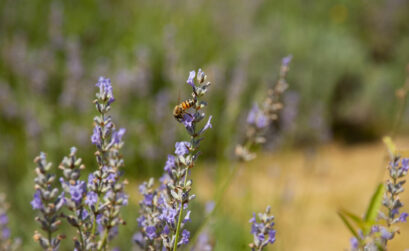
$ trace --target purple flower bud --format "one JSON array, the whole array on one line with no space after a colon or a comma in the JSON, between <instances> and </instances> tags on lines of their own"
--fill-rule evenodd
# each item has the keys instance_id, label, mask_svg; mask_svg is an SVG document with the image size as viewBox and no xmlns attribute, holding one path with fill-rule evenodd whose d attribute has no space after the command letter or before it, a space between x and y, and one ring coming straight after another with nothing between
<instances>
[{"instance_id":1,"label":"purple flower bud","mask_svg":"<svg viewBox=\"0 0 409 251\"><path fill-rule=\"evenodd\" d=\"M268 232L268 241L271 245L272 244L275 242L276 238L276 230L274 230L270 229Z\"/></svg>"},{"instance_id":2,"label":"purple flower bud","mask_svg":"<svg viewBox=\"0 0 409 251\"><path fill-rule=\"evenodd\" d=\"M371 227L371 233L375 233L380 231L379 228L379 226L377 225L375 225Z\"/></svg>"},{"instance_id":3,"label":"purple flower bud","mask_svg":"<svg viewBox=\"0 0 409 251\"><path fill-rule=\"evenodd\" d=\"M351 250L352 249L357 249L359 244L357 238L353 237L350 239Z\"/></svg>"},{"instance_id":4,"label":"purple flower bud","mask_svg":"<svg viewBox=\"0 0 409 251\"><path fill-rule=\"evenodd\" d=\"M112 142L116 144L120 143L122 141L122 137L123 137L126 131L126 129L125 128L121 128L117 131L114 131L112 135Z\"/></svg>"},{"instance_id":5,"label":"purple flower bud","mask_svg":"<svg viewBox=\"0 0 409 251\"><path fill-rule=\"evenodd\" d=\"M92 173L88 175L88 184L87 182L88 186L90 186L94 184L94 180L95 178L93 174Z\"/></svg>"},{"instance_id":6,"label":"purple flower bud","mask_svg":"<svg viewBox=\"0 0 409 251\"><path fill-rule=\"evenodd\" d=\"M195 87L194 83L195 71L190 71L189 76L187 82L187 83L193 87L193 88Z\"/></svg>"},{"instance_id":7,"label":"purple flower bud","mask_svg":"<svg viewBox=\"0 0 409 251\"><path fill-rule=\"evenodd\" d=\"M393 238L393 234L384 227L380 227L380 229L381 237L385 240L389 240Z\"/></svg>"},{"instance_id":8,"label":"purple flower bud","mask_svg":"<svg viewBox=\"0 0 409 251\"><path fill-rule=\"evenodd\" d=\"M405 218L407 218L409 214L405 212L403 212L399 217L399 221L402 222L407 222L407 219Z\"/></svg>"},{"instance_id":9,"label":"purple flower bud","mask_svg":"<svg viewBox=\"0 0 409 251\"><path fill-rule=\"evenodd\" d=\"M126 193L123 192L118 194L118 199L122 199L122 205L124 206L128 205L128 201L129 197Z\"/></svg>"},{"instance_id":10,"label":"purple flower bud","mask_svg":"<svg viewBox=\"0 0 409 251\"><path fill-rule=\"evenodd\" d=\"M91 136L91 140L92 144L97 145L95 146L99 146L101 145L100 128L99 126L95 126L93 130L93 134Z\"/></svg>"},{"instance_id":11,"label":"purple flower bud","mask_svg":"<svg viewBox=\"0 0 409 251\"><path fill-rule=\"evenodd\" d=\"M146 229L146 233L148 238L152 240L156 237L156 230L155 226L148 226Z\"/></svg>"},{"instance_id":12,"label":"purple flower bud","mask_svg":"<svg viewBox=\"0 0 409 251\"><path fill-rule=\"evenodd\" d=\"M178 211L174 209L167 205L163 208L162 214L160 215L160 219L165 221L170 224L175 224L176 220L176 218Z\"/></svg>"},{"instance_id":13,"label":"purple flower bud","mask_svg":"<svg viewBox=\"0 0 409 251\"><path fill-rule=\"evenodd\" d=\"M10 236L10 229L6 227L7 228L3 228L2 231L2 239L5 240L9 238Z\"/></svg>"},{"instance_id":14,"label":"purple flower bud","mask_svg":"<svg viewBox=\"0 0 409 251\"><path fill-rule=\"evenodd\" d=\"M267 125L268 120L267 118L264 114L260 113L259 114L257 117L256 126L261 129L261 128L265 128Z\"/></svg>"},{"instance_id":15,"label":"purple flower bud","mask_svg":"<svg viewBox=\"0 0 409 251\"><path fill-rule=\"evenodd\" d=\"M259 108L257 104L255 103L254 103L252 108L249 113L247 119L247 123L250 124L254 124L256 120L257 115L259 112Z\"/></svg>"},{"instance_id":16,"label":"purple flower bud","mask_svg":"<svg viewBox=\"0 0 409 251\"><path fill-rule=\"evenodd\" d=\"M186 214L184 219L183 220L184 223L188 222L186 221L191 221L190 217L191 211L189 210Z\"/></svg>"},{"instance_id":17,"label":"purple flower bud","mask_svg":"<svg viewBox=\"0 0 409 251\"><path fill-rule=\"evenodd\" d=\"M202 132L206 131L207 129L212 128L212 126L211 122L212 116L209 116L209 118L206 124L202 130Z\"/></svg>"},{"instance_id":18,"label":"purple flower bud","mask_svg":"<svg viewBox=\"0 0 409 251\"><path fill-rule=\"evenodd\" d=\"M83 198L83 196L86 192L86 186L84 181L80 181L75 185L70 185L69 191L71 196L72 201L74 201L77 205L80 204Z\"/></svg>"},{"instance_id":19,"label":"purple flower bud","mask_svg":"<svg viewBox=\"0 0 409 251\"><path fill-rule=\"evenodd\" d=\"M162 233L166 235L169 235L170 231L169 227L167 226L169 225L165 225L165 226Z\"/></svg>"},{"instance_id":20,"label":"purple flower bud","mask_svg":"<svg viewBox=\"0 0 409 251\"><path fill-rule=\"evenodd\" d=\"M4 225L8 224L8 217L6 213L4 213L0 215L0 225Z\"/></svg>"},{"instance_id":21,"label":"purple flower bud","mask_svg":"<svg viewBox=\"0 0 409 251\"><path fill-rule=\"evenodd\" d=\"M101 76L99 79L97 84L95 85L100 88L100 93L104 93L105 94L110 98L109 102L111 103L114 101L114 97L113 97L111 81L109 78L105 78Z\"/></svg>"},{"instance_id":22,"label":"purple flower bud","mask_svg":"<svg viewBox=\"0 0 409 251\"><path fill-rule=\"evenodd\" d=\"M141 243L141 245L144 241L142 233L138 232L134 234L132 239L134 239L132 240L136 243Z\"/></svg>"},{"instance_id":23,"label":"purple flower bud","mask_svg":"<svg viewBox=\"0 0 409 251\"><path fill-rule=\"evenodd\" d=\"M183 156L189 153L189 149L191 146L189 142L183 141L181 142L176 142L175 146L176 150L175 149L175 154L179 156Z\"/></svg>"},{"instance_id":24,"label":"purple flower bud","mask_svg":"<svg viewBox=\"0 0 409 251\"><path fill-rule=\"evenodd\" d=\"M397 215L399 214L399 210L400 209L396 208L392 210L391 209L391 214L393 218Z\"/></svg>"},{"instance_id":25,"label":"purple flower bud","mask_svg":"<svg viewBox=\"0 0 409 251\"><path fill-rule=\"evenodd\" d=\"M182 232L181 237L181 239L179 243L177 244L180 245L186 245L189 241L190 236L190 232L188 230L184 229Z\"/></svg>"},{"instance_id":26,"label":"purple flower bud","mask_svg":"<svg viewBox=\"0 0 409 251\"><path fill-rule=\"evenodd\" d=\"M402 170L405 170L403 171L408 172L409 166L409 158L404 158L401 160Z\"/></svg>"},{"instance_id":27,"label":"purple flower bud","mask_svg":"<svg viewBox=\"0 0 409 251\"><path fill-rule=\"evenodd\" d=\"M98 199L98 195L94 192L93 191L89 191L87 194L85 201L85 202L89 207L93 206L97 203Z\"/></svg>"},{"instance_id":28,"label":"purple flower bud","mask_svg":"<svg viewBox=\"0 0 409 251\"><path fill-rule=\"evenodd\" d=\"M175 157L172 155L168 155L168 156L164 169L166 172L170 173L171 171L175 166Z\"/></svg>"},{"instance_id":29,"label":"purple flower bud","mask_svg":"<svg viewBox=\"0 0 409 251\"><path fill-rule=\"evenodd\" d=\"M42 206L41 193L39 190L36 190L35 194L34 192L34 197L32 201L31 202L32 207L34 210L38 210L42 209L43 205Z\"/></svg>"},{"instance_id":30,"label":"purple flower bud","mask_svg":"<svg viewBox=\"0 0 409 251\"><path fill-rule=\"evenodd\" d=\"M293 56L291 55L288 56L283 58L282 61L282 65L284 66L288 66L291 61Z\"/></svg>"},{"instance_id":31,"label":"purple flower bud","mask_svg":"<svg viewBox=\"0 0 409 251\"><path fill-rule=\"evenodd\" d=\"M138 226L143 227L141 226L145 226L146 221L146 217L143 215L141 215L141 216L137 218Z\"/></svg>"},{"instance_id":32,"label":"purple flower bud","mask_svg":"<svg viewBox=\"0 0 409 251\"><path fill-rule=\"evenodd\" d=\"M192 114L186 113L184 114L183 115L182 122L187 129L189 129L193 127L194 116L190 115Z\"/></svg>"},{"instance_id":33,"label":"purple flower bud","mask_svg":"<svg viewBox=\"0 0 409 251\"><path fill-rule=\"evenodd\" d=\"M143 203L147 206L151 206L153 202L153 199L154 195L152 194L148 194L150 193L146 194L145 193Z\"/></svg>"}]
</instances>

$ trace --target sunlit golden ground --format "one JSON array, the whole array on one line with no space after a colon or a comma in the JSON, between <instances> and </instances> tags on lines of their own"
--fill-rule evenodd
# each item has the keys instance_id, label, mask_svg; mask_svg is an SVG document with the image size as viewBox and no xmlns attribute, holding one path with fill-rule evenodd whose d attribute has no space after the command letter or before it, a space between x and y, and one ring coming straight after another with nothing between
<instances>
[{"instance_id":1,"label":"sunlit golden ground","mask_svg":"<svg viewBox=\"0 0 409 251\"><path fill-rule=\"evenodd\" d=\"M380 142L347 147L336 144L332 144L321 147L315 151L307 151L303 150L260 156L252 162L239 167L239 171L225 198L223 211L241 223L243 227L249 229L250 211L262 211L267 204L271 204L275 216L278 233L275 250L344 250L349 247L350 234L336 214L337 209L345 208L359 215L363 215L372 194L377 184L385 178L386 154L384 145ZM215 187L213 175L211 168L202 166L193 171L194 188L199 200L211 200ZM402 234L398 236L391 242L390 250L403 250L409 247L409 228L408 223L401 224ZM409 139L397 141L399 147L409 148ZM401 199L409 206L409 191Z\"/></svg>"}]
</instances>

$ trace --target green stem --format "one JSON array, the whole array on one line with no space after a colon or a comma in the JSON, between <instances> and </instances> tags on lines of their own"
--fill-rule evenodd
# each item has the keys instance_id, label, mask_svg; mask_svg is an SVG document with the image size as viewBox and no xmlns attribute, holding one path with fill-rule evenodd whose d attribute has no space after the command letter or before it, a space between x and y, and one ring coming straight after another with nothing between
<instances>
[{"instance_id":1,"label":"green stem","mask_svg":"<svg viewBox=\"0 0 409 251\"><path fill-rule=\"evenodd\" d=\"M182 220L183 210L183 201L181 201L180 206L180 208L178 220L176 232L176 236L175 239L173 251L176 251L177 249L177 245L179 236L180 228ZM188 170L190 168L186 168L185 177L184 179L184 183L183 187L185 187L187 182Z\"/></svg>"},{"instance_id":2,"label":"green stem","mask_svg":"<svg viewBox=\"0 0 409 251\"><path fill-rule=\"evenodd\" d=\"M91 232L91 236L94 236L96 231L96 227L97 223L96 225L97 212L94 211L93 214L94 212L94 216ZM95 208L96 210L99 203L99 195L97 201L95 205Z\"/></svg>"},{"instance_id":3,"label":"green stem","mask_svg":"<svg viewBox=\"0 0 409 251\"><path fill-rule=\"evenodd\" d=\"M219 196L216 198L215 203L214 209L207 215L202 223L199 227L195 234L190 243L190 245L194 245L196 242L200 234L213 216L219 207L222 202L227 190L234 179L236 175L238 169L238 165L237 164L232 167L232 168L230 173L218 193Z\"/></svg>"},{"instance_id":4,"label":"green stem","mask_svg":"<svg viewBox=\"0 0 409 251\"><path fill-rule=\"evenodd\" d=\"M101 244L98 248L98 250L105 250L105 246L107 241L109 230L110 229L106 228L104 234Z\"/></svg>"},{"instance_id":5,"label":"green stem","mask_svg":"<svg viewBox=\"0 0 409 251\"><path fill-rule=\"evenodd\" d=\"M80 238L80 242L83 249L84 251L86 249L84 241L82 235L81 227L79 225L78 228Z\"/></svg>"}]
</instances>

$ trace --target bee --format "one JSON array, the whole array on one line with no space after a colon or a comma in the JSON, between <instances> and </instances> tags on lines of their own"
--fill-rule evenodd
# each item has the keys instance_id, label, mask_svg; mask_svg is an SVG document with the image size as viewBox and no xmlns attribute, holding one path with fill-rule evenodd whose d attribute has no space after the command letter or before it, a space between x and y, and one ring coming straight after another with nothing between
<instances>
[{"instance_id":1,"label":"bee","mask_svg":"<svg viewBox=\"0 0 409 251\"><path fill-rule=\"evenodd\" d=\"M183 118L183 116L188 109L192 107L196 104L196 100L194 99L188 99L175 106L173 111L173 115L177 121L178 120L180 123Z\"/></svg>"}]
</instances>

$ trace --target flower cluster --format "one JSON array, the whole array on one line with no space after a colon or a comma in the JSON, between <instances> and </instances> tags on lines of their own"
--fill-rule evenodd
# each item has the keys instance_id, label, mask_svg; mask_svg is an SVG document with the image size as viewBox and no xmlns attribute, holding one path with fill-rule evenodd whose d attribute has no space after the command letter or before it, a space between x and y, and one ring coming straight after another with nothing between
<instances>
[{"instance_id":1,"label":"flower cluster","mask_svg":"<svg viewBox=\"0 0 409 251\"><path fill-rule=\"evenodd\" d=\"M80 162L82 162L81 158L77 158L76 154L77 150L75 147L72 147L69 156L64 158L59 167L63 172L63 177L60 178L61 185L66 195L66 206L71 213L67 215L66 214L62 214L67 220L70 225L77 229L78 236L74 237L74 245L77 250L89 250L95 248L94 236L91 235L92 222L90 219L89 211L86 206L89 199L87 196L87 190L86 183L80 179L80 171L86 167Z\"/></svg>"},{"instance_id":2,"label":"flower cluster","mask_svg":"<svg viewBox=\"0 0 409 251\"><path fill-rule=\"evenodd\" d=\"M8 251L12 251L20 249L19 248L21 243L21 239L14 239L16 240L11 239L11 235L10 230L8 226L9 220L7 213L9 207L6 201L6 197L5 194L0 194L0 250Z\"/></svg>"},{"instance_id":3,"label":"flower cluster","mask_svg":"<svg viewBox=\"0 0 409 251\"><path fill-rule=\"evenodd\" d=\"M362 231L359 231L358 238L352 237L350 241L351 246L351 250L386 250L388 241L393 239L396 233L399 233L399 227L395 224L402 222L407 222L408 212L400 212L400 210L403 206L403 204L400 200L399 196L404 190L403 186L406 181L404 178L407 174L409 169L409 158L404 158L396 157L388 164L388 171L389 177L387 180L385 185L386 189L382 203L387 213L380 211L378 214L378 222L371 227L369 234L365 235ZM383 220L386 224L381 224Z\"/></svg>"},{"instance_id":4,"label":"flower cluster","mask_svg":"<svg viewBox=\"0 0 409 251\"><path fill-rule=\"evenodd\" d=\"M270 212L271 208L269 205L266 209L265 213L259 213L258 216L260 222L257 222L256 216L255 212L249 222L252 224L251 229L251 234L253 234L253 242L249 244L250 248L254 251L257 250L261 250L269 244L273 244L276 239L276 230L274 230L274 216L270 216Z\"/></svg>"},{"instance_id":5,"label":"flower cluster","mask_svg":"<svg viewBox=\"0 0 409 251\"><path fill-rule=\"evenodd\" d=\"M111 118L107 115L114 100L111 83L109 79L101 77L97 84L99 91L94 102L100 115L94 118L95 126L90 141L97 146L96 159L99 168L88 176L88 181L81 180L81 170L85 168L81 159L76 156L77 149L72 147L69 156L64 157L59 167L62 171L62 175L59 179L63 191L60 195L55 185L56 175L50 174L51 164L47 162L44 152L35 159L37 166L36 171L37 175L34 198L31 204L33 209L41 212L41 216L35 218L41 223L42 229L47 232L47 238L36 232L34 238L39 241L44 250L57 250L63 235L52 238L52 234L57 231L61 222L60 218L65 218L70 225L76 229L77 234L74 238L74 250L107 250L109 241L118 233L118 224L125 224L120 215L120 209L128 203L128 197L123 190L127 180L121 180L120 169L124 164L120 151L124 144L123 139L125 129L116 130ZM61 212L64 206L69 213Z\"/></svg>"},{"instance_id":6,"label":"flower cluster","mask_svg":"<svg viewBox=\"0 0 409 251\"><path fill-rule=\"evenodd\" d=\"M190 220L190 211L188 207L190 201L196 197L190 193L192 186L192 181L188 179L190 171L199 155L199 148L201 137L206 130L211 127L211 116L209 116L207 123L199 130L196 125L205 118L204 108L206 103L198 99L205 94L210 83L205 81L207 76L199 69L197 76L198 86L193 82L196 75L194 71L190 72L187 82L192 88L193 106L188 110L181 110L178 114L177 120L185 126L186 130L190 136L190 141L176 142L175 147L174 155L168 155L164 170L164 174L161 178L159 187L155 189L153 179L142 184L139 189L144 198L140 203L140 215L137 222L142 230L134 235L134 240L141 248L151 250L161 250L164 248L167 250L176 250L176 248L189 242L190 232L184 228L184 224Z\"/></svg>"},{"instance_id":7,"label":"flower cluster","mask_svg":"<svg viewBox=\"0 0 409 251\"><path fill-rule=\"evenodd\" d=\"M286 77L289 70L289 64L291 61L292 57L291 55L283 58L277 83L267 91L267 96L261 109L255 102L247 117L247 125L244 143L237 145L235 149L235 154L241 161L248 161L255 158L255 153L251 152L251 148L255 145L264 143L266 141L265 134L268 127L272 122L278 118L278 112L284 107L280 101L280 98L284 92L288 88L288 84L286 81Z\"/></svg>"},{"instance_id":8,"label":"flower cluster","mask_svg":"<svg viewBox=\"0 0 409 251\"><path fill-rule=\"evenodd\" d=\"M87 186L88 190L86 202L92 213L92 226L91 235L100 234L100 240L98 243L98 249L105 249L108 243L117 233L117 228L119 224L125 224L124 220L120 217L120 210L122 206L127 205L128 201L128 196L124 191L124 187L127 182L121 178L120 169L125 164L120 151L124 144L123 139L126 130L124 128L116 129L111 117L107 113L111 110L111 105L115 100L113 95L111 81L101 76L96 86L100 88L94 101L99 115L94 118L94 122L95 126L91 138L91 142L96 146L97 150L95 154L98 166L98 169L89 175Z\"/></svg>"},{"instance_id":9,"label":"flower cluster","mask_svg":"<svg viewBox=\"0 0 409 251\"><path fill-rule=\"evenodd\" d=\"M41 247L45 250L58 250L61 240L65 238L64 234L53 237L53 233L57 231L61 223L60 216L60 211L65 203L64 192L59 193L59 189L55 187L56 179L56 175L49 173L52 166L52 163L47 162L45 153L42 153L33 160L37 166L35 170L36 174L36 178L34 179L35 185L34 190L35 188L34 198L31 203L33 209L40 212L40 216L36 216L35 220L39 222L42 230L46 232L45 237L40 232L36 231L33 238L40 243Z\"/></svg>"}]
</instances>

